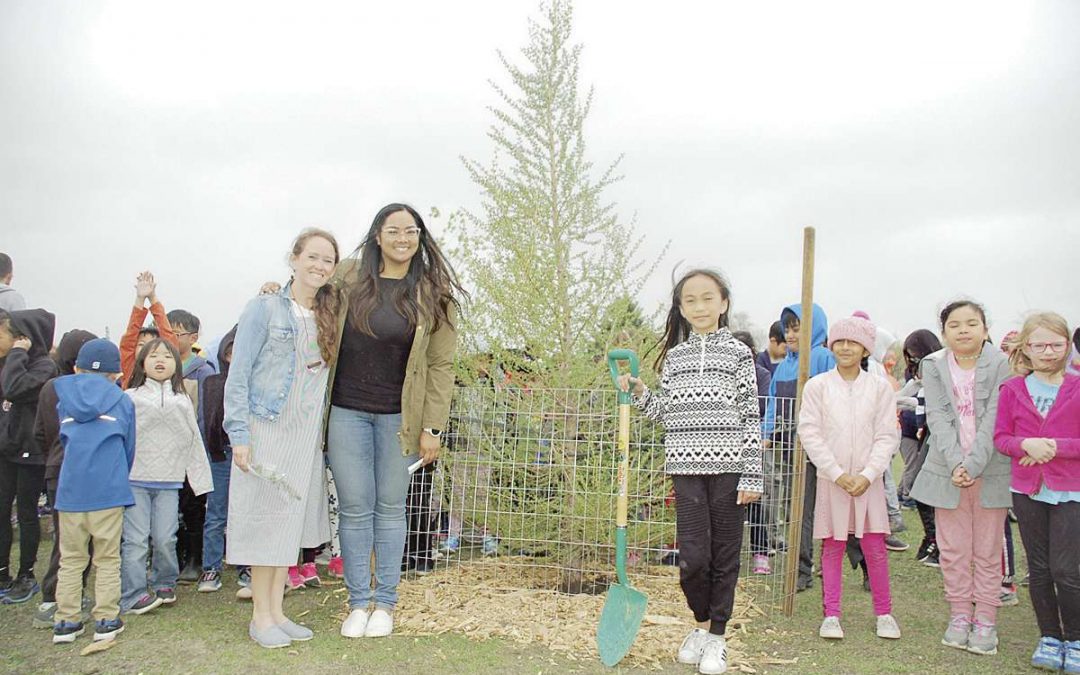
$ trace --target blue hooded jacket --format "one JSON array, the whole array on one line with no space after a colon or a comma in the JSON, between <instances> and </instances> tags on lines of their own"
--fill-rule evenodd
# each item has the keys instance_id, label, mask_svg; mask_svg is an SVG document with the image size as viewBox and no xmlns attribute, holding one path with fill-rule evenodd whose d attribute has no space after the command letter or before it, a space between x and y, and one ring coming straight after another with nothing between
<instances>
[{"instance_id":1,"label":"blue hooded jacket","mask_svg":"<svg viewBox=\"0 0 1080 675\"><path fill-rule=\"evenodd\" d=\"M785 359L777 365L772 377L763 425L765 437L770 437L776 428L777 406L777 398L791 400L781 402L781 415L783 427L793 427L796 421L793 417L793 402L796 398L800 352L789 350ZM823 309L815 303L813 308L811 343L810 378L834 368L836 364L835 359L831 351L825 347L828 336L828 324L827 317ZM780 318L782 326L789 313L802 320L802 304L798 303L784 307Z\"/></svg>"},{"instance_id":2,"label":"blue hooded jacket","mask_svg":"<svg viewBox=\"0 0 1080 675\"><path fill-rule=\"evenodd\" d=\"M59 477L55 509L61 512L87 512L134 505L134 497L129 484L129 473L135 457L135 410L131 399L114 383L102 375L83 373L57 378L54 383L59 402L57 408L60 421L60 437L65 451Z\"/></svg>"}]
</instances>

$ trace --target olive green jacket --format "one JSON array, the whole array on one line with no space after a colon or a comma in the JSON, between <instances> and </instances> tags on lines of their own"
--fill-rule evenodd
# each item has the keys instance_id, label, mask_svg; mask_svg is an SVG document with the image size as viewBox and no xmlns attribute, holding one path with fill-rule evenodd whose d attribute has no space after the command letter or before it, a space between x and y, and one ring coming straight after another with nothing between
<instances>
[{"instance_id":1,"label":"olive green jacket","mask_svg":"<svg viewBox=\"0 0 1080 675\"><path fill-rule=\"evenodd\" d=\"M446 430L454 384L453 362L457 344L456 313L452 304L449 310L450 322L443 322L433 334L424 319L417 325L407 363L401 403L402 425L398 433L403 455L418 454L421 432L426 428ZM344 281L356 268L358 260L350 257L339 264L332 281L341 291L341 302L338 318L336 342L339 350L349 307L348 286ZM335 358L328 380L323 419L323 436L325 440L337 363Z\"/></svg>"}]
</instances>

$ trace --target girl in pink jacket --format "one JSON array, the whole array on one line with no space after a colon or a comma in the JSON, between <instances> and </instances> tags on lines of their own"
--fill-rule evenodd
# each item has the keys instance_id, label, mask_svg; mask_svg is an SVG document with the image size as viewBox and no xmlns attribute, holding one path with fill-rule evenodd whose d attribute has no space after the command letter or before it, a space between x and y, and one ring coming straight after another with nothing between
<instances>
[{"instance_id":1,"label":"girl in pink jacket","mask_svg":"<svg viewBox=\"0 0 1080 675\"><path fill-rule=\"evenodd\" d=\"M1019 377L1007 381L1001 386L994 438L996 449L1012 458L1011 496L1027 556L1030 575L1030 594L1041 636L1031 661L1034 668L1080 674L1080 377L1065 374L1070 352L1070 335L1066 320L1054 313L1039 313L1029 318L1016 340L1009 360Z\"/></svg>"},{"instance_id":2,"label":"girl in pink jacket","mask_svg":"<svg viewBox=\"0 0 1080 675\"><path fill-rule=\"evenodd\" d=\"M817 469L817 490L813 538L822 540L822 573L824 618L818 634L823 638L840 639L844 635L840 624L842 585L842 560L849 534L857 537L866 560L879 638L900 638L900 628L892 616L887 555L884 539L890 532L882 476L898 443L897 412L894 393L888 381L865 372L865 362L875 345L876 331L874 324L864 318L850 317L833 324L829 331L828 346L836 358L837 368L813 378L806 384L799 413L798 433L809 458Z\"/></svg>"}]
</instances>

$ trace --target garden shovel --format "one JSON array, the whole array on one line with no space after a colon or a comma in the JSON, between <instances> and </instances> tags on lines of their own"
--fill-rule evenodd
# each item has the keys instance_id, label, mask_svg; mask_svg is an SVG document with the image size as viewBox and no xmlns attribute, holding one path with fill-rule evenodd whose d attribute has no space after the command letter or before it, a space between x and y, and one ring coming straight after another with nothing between
<instances>
[{"instance_id":1,"label":"garden shovel","mask_svg":"<svg viewBox=\"0 0 1080 675\"><path fill-rule=\"evenodd\" d=\"M618 449L620 453L615 533L617 582L609 586L597 631L597 645L601 660L607 666L615 666L629 652L634 642L646 610L647 598L643 592L631 588L626 573L630 411L631 393L619 390L618 395L619 423L618 432ZM622 361L629 361L631 375L636 378L639 373L638 357L630 350L620 349L609 352L608 363L612 378L618 388L618 364Z\"/></svg>"}]
</instances>

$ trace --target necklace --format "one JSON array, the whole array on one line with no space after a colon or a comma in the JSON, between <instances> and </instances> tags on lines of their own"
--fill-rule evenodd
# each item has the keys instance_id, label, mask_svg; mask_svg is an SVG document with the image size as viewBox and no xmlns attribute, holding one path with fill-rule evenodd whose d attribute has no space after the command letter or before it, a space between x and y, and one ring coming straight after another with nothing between
<instances>
[{"instance_id":1,"label":"necklace","mask_svg":"<svg viewBox=\"0 0 1080 675\"><path fill-rule=\"evenodd\" d=\"M961 361L976 361L980 358L981 354L981 349L980 352L977 354L969 356L964 356L958 355L954 353L953 355L956 360Z\"/></svg>"}]
</instances>

